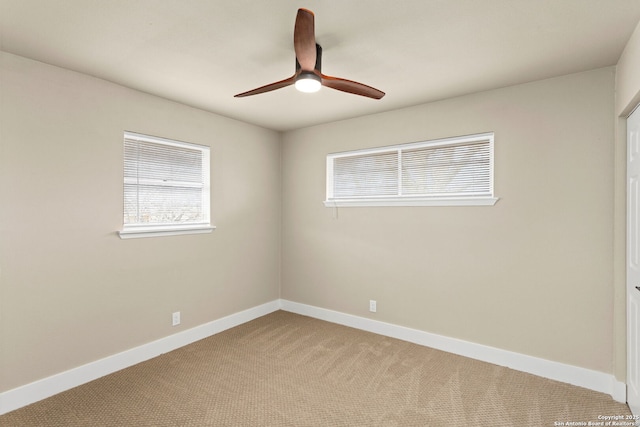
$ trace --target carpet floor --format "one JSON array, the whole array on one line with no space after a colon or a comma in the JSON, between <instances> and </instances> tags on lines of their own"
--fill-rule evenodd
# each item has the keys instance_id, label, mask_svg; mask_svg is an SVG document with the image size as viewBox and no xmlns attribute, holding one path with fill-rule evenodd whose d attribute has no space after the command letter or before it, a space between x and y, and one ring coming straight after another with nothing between
<instances>
[{"instance_id":1,"label":"carpet floor","mask_svg":"<svg viewBox=\"0 0 640 427\"><path fill-rule=\"evenodd\" d=\"M2 427L187 426L447 426L530 426L534 427L597 423L605 416L627 416L631 414L627 406L616 402L608 395L402 341L282 311L277 311L237 327L1 416L0 423Z\"/></svg>"}]
</instances>

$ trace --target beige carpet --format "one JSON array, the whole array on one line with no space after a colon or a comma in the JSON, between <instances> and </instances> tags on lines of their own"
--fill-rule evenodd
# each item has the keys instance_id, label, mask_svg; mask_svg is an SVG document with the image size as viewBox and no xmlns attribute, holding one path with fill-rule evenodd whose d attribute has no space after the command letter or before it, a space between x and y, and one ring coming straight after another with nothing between
<instances>
[{"instance_id":1,"label":"beige carpet","mask_svg":"<svg viewBox=\"0 0 640 427\"><path fill-rule=\"evenodd\" d=\"M554 426L558 423L598 421L599 416L630 415L628 407L613 401L610 396L405 342L285 312L279 311L188 346L68 391L0 417L0 426L58 426L62 427L87 426L368 426Z\"/></svg>"}]
</instances>

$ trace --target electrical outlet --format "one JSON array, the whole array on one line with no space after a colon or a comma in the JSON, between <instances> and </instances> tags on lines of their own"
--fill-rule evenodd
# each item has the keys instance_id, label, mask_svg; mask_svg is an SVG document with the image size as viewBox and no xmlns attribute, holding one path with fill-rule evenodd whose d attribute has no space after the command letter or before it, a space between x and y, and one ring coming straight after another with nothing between
<instances>
[{"instance_id":1,"label":"electrical outlet","mask_svg":"<svg viewBox=\"0 0 640 427\"><path fill-rule=\"evenodd\" d=\"M178 311L179 312L174 312L172 315L172 326L176 326L180 324L181 320L180 319L180 312Z\"/></svg>"},{"instance_id":2,"label":"electrical outlet","mask_svg":"<svg viewBox=\"0 0 640 427\"><path fill-rule=\"evenodd\" d=\"M377 305L376 300L370 300L369 303L369 311L372 312L376 312L377 310Z\"/></svg>"}]
</instances>

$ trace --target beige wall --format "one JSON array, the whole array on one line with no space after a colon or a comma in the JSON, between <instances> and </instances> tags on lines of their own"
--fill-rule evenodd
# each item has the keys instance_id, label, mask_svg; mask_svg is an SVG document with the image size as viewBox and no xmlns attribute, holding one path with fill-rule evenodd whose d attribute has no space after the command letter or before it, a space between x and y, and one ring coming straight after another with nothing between
<instances>
[{"instance_id":1,"label":"beige wall","mask_svg":"<svg viewBox=\"0 0 640 427\"><path fill-rule=\"evenodd\" d=\"M616 76L616 114L625 116L629 114L634 107L640 103L640 22L636 28L625 48L617 65Z\"/></svg>"},{"instance_id":2,"label":"beige wall","mask_svg":"<svg viewBox=\"0 0 640 427\"><path fill-rule=\"evenodd\" d=\"M386 113L287 132L283 140L283 238L282 298L413 328L612 374L613 370L613 255L614 67L470 95ZM495 132L495 191L500 200L494 207L440 207L340 208L335 219L333 210L322 206L325 190L325 157L327 153L491 131ZM368 313L368 299L377 299L378 313Z\"/></svg>"},{"instance_id":3,"label":"beige wall","mask_svg":"<svg viewBox=\"0 0 640 427\"><path fill-rule=\"evenodd\" d=\"M138 92L114 84L5 53L0 55L0 393L33 381L278 298L280 277L280 134ZM115 235L122 225L122 142L124 129L211 146L212 167L212 219L217 228L212 234L124 240ZM171 312L182 312L182 325L171 327Z\"/></svg>"}]
</instances>

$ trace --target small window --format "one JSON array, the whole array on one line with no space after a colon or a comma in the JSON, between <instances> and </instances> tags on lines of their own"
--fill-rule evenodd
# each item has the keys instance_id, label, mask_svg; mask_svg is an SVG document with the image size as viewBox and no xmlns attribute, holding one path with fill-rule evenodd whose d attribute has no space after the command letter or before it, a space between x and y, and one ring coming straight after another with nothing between
<instances>
[{"instance_id":1,"label":"small window","mask_svg":"<svg viewBox=\"0 0 640 427\"><path fill-rule=\"evenodd\" d=\"M325 206L407 206L494 205L498 199L493 195L493 133L482 134L414 143L371 149L331 154L327 155L327 190Z\"/></svg>"},{"instance_id":2,"label":"small window","mask_svg":"<svg viewBox=\"0 0 640 427\"><path fill-rule=\"evenodd\" d=\"M202 233L211 232L209 199L210 195L210 178L209 163L210 151L208 147L129 132L124 133L124 208L123 229L119 233L121 238L142 237L150 237L164 235Z\"/></svg>"}]
</instances>

